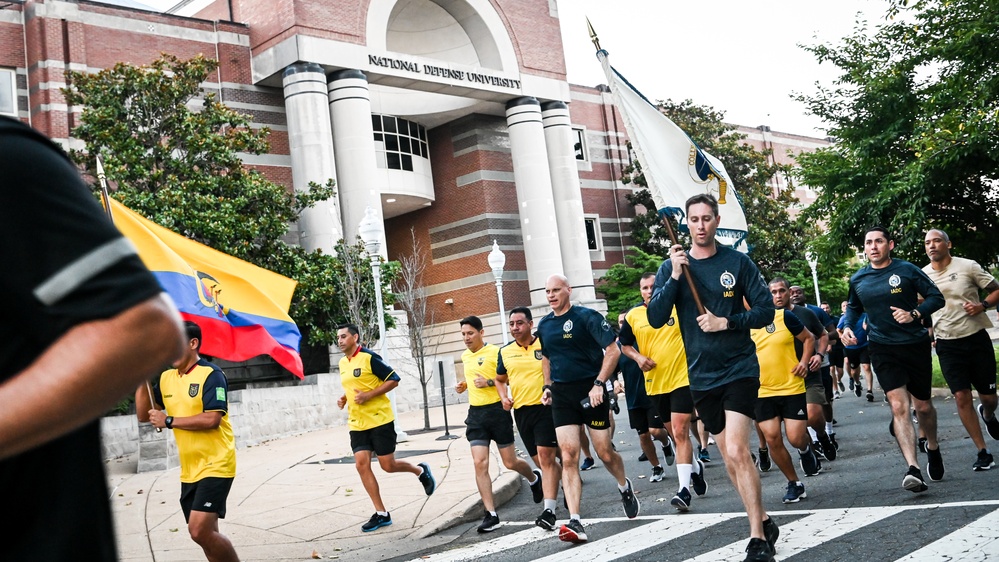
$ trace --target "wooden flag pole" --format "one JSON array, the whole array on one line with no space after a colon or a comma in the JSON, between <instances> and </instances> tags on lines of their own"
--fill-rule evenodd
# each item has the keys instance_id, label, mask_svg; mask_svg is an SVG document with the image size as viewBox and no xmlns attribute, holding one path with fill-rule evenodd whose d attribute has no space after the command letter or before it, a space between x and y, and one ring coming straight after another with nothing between
<instances>
[{"instance_id":1,"label":"wooden flag pole","mask_svg":"<svg viewBox=\"0 0 999 562\"><path fill-rule=\"evenodd\" d=\"M108 219L113 223L113 218L110 201L109 192L106 179L106 175L100 155L96 155L96 162L97 176L101 190L101 194ZM154 396L151 384L147 379L145 385L149 399L150 404L153 409L158 409L153 397ZM161 433L163 428L156 428L156 433Z\"/></svg>"}]
</instances>

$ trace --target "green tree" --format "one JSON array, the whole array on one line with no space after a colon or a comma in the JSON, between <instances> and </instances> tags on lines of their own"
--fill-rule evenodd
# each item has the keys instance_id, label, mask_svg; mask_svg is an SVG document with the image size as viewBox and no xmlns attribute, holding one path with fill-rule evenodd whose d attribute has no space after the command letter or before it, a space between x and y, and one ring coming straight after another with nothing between
<instances>
[{"instance_id":1,"label":"green tree","mask_svg":"<svg viewBox=\"0 0 999 562\"><path fill-rule=\"evenodd\" d=\"M642 301L639 284L642 275L647 272L657 272L664 258L658 255L649 254L640 248L632 247L629 263L615 263L601 279L597 288L607 301L608 311L607 317L612 325L616 325L618 315L628 310Z\"/></svg>"},{"instance_id":2,"label":"green tree","mask_svg":"<svg viewBox=\"0 0 999 562\"><path fill-rule=\"evenodd\" d=\"M333 196L333 181L294 193L266 179L259 171L243 165L240 154L267 154L269 129L252 129L249 118L218 102L214 93L205 93L200 86L217 67L217 62L200 55L185 61L165 54L146 67L121 64L96 73L67 72L66 103L83 109L72 135L85 143L85 148L70 151L73 160L93 172L96 155L101 153L107 175L116 185L112 195L128 207L159 224L191 239L299 281L290 312L309 343L328 345L335 341L335 324L356 318L340 284L349 268L360 293L368 297L359 304L373 310L374 291L369 262L360 244L352 241L338 245L336 256L310 251L283 241L291 225L305 208ZM386 288L391 286L396 269L390 266L383 277ZM386 290L387 304L391 304L391 292ZM377 336L375 329L365 333Z\"/></svg>"},{"instance_id":3,"label":"green tree","mask_svg":"<svg viewBox=\"0 0 999 562\"><path fill-rule=\"evenodd\" d=\"M787 270L792 261L804 255L806 242L812 235L814 229L792 220L787 209L797 202L790 188L775 195L768 181L777 174L788 175L788 167L772 162L769 152L761 152L742 142L745 137L723 121L724 114L710 107L696 105L690 100L679 103L668 100L658 102L659 110L685 131L697 145L722 161L730 176L744 209L749 229L747 240L751 256L766 277L772 276L773 272ZM670 244L648 189L642 189L627 196L630 203L636 207L636 217L632 224L632 238L636 246L649 254L666 256ZM622 181L645 188L647 184L636 159L626 170ZM678 232L681 244L689 245L689 236Z\"/></svg>"},{"instance_id":4,"label":"green tree","mask_svg":"<svg viewBox=\"0 0 999 562\"><path fill-rule=\"evenodd\" d=\"M999 199L994 189L999 178L999 41L999 2L992 0L923 0L911 2L896 1L889 7L887 20L871 28L861 21L854 32L837 44L805 46L820 62L834 64L842 73L831 85L819 86L816 94L798 96L812 113L826 120L835 145L800 157L800 180L820 190L818 200L805 211L806 216L828 221L823 247L833 255L861 247L865 230L877 223L891 229L897 240L894 255L920 263L926 260L922 247L924 232L931 227L948 231L958 253L987 265L996 265L995 239L999 233Z\"/></svg>"}]
</instances>

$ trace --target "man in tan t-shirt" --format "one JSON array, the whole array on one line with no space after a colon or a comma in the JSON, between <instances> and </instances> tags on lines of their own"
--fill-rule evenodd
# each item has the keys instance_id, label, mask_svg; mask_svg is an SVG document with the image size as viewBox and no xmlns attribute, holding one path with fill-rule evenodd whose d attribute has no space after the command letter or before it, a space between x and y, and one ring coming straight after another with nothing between
<instances>
[{"instance_id":1,"label":"man in tan t-shirt","mask_svg":"<svg viewBox=\"0 0 999 562\"><path fill-rule=\"evenodd\" d=\"M996 362L991 339L986 330L993 325L984 312L999 303L999 282L976 261L950 255L951 243L947 234L938 228L927 231L924 242L925 250L930 261L923 269L945 297L946 305L932 314L936 350L943 375L956 401L959 416L978 452L977 458L973 466L973 471L986 471L995 466L993 456L986 446L973 406L972 387L979 393L978 411L990 436L999 441L999 421L995 416L997 406L996 381ZM988 293L984 299L980 298L982 290Z\"/></svg>"}]
</instances>

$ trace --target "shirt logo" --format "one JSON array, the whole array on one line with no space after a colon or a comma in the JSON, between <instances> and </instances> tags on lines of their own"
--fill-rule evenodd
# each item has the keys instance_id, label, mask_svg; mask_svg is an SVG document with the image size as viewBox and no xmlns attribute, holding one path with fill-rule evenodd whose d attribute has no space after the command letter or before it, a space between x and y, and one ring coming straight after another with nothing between
<instances>
[{"instance_id":1,"label":"shirt logo","mask_svg":"<svg viewBox=\"0 0 999 562\"><path fill-rule=\"evenodd\" d=\"M484 361L484 357L479 357L477 361L477 362L479 366L483 365Z\"/></svg>"},{"instance_id":2,"label":"shirt logo","mask_svg":"<svg viewBox=\"0 0 999 562\"><path fill-rule=\"evenodd\" d=\"M604 331L608 331L611 329L609 323L605 320L604 322L603 320L601 327Z\"/></svg>"},{"instance_id":3,"label":"shirt logo","mask_svg":"<svg viewBox=\"0 0 999 562\"><path fill-rule=\"evenodd\" d=\"M720 278L720 285L727 290L731 290L735 285L736 281L734 275L728 271L725 271Z\"/></svg>"},{"instance_id":4,"label":"shirt logo","mask_svg":"<svg viewBox=\"0 0 999 562\"><path fill-rule=\"evenodd\" d=\"M197 397L199 393L200 385L201 384L196 383L192 383L189 385L189 389L188 393L190 397Z\"/></svg>"},{"instance_id":5,"label":"shirt logo","mask_svg":"<svg viewBox=\"0 0 999 562\"><path fill-rule=\"evenodd\" d=\"M566 320L566 321L563 325L563 331L567 333L572 331L573 326L573 322L570 320Z\"/></svg>"},{"instance_id":6,"label":"shirt logo","mask_svg":"<svg viewBox=\"0 0 999 562\"><path fill-rule=\"evenodd\" d=\"M361 368L355 368L353 371L353 376L356 377L360 377L362 372Z\"/></svg>"},{"instance_id":7,"label":"shirt logo","mask_svg":"<svg viewBox=\"0 0 999 562\"><path fill-rule=\"evenodd\" d=\"M534 351L534 356L536 360L542 360L542 351L539 349Z\"/></svg>"},{"instance_id":8,"label":"shirt logo","mask_svg":"<svg viewBox=\"0 0 999 562\"><path fill-rule=\"evenodd\" d=\"M892 287L897 287L899 286L901 282L900 278L897 274L893 274L889 279L889 285Z\"/></svg>"},{"instance_id":9,"label":"shirt logo","mask_svg":"<svg viewBox=\"0 0 999 562\"><path fill-rule=\"evenodd\" d=\"M776 327L774 323L772 323L765 327L767 333L773 334L776 330Z\"/></svg>"},{"instance_id":10,"label":"shirt logo","mask_svg":"<svg viewBox=\"0 0 999 562\"><path fill-rule=\"evenodd\" d=\"M958 276L957 275L956 273L952 273L950 276L950 281L956 281Z\"/></svg>"},{"instance_id":11,"label":"shirt logo","mask_svg":"<svg viewBox=\"0 0 999 562\"><path fill-rule=\"evenodd\" d=\"M667 320L666 325L669 326L673 326L675 325L675 321L673 317L671 317Z\"/></svg>"}]
</instances>

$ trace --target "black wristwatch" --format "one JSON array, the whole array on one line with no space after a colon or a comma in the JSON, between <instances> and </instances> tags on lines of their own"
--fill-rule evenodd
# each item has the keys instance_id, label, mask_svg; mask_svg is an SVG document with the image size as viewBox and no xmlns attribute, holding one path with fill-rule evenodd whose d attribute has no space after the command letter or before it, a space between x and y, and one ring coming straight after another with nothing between
<instances>
[{"instance_id":1,"label":"black wristwatch","mask_svg":"<svg viewBox=\"0 0 999 562\"><path fill-rule=\"evenodd\" d=\"M488 379L487 382L487 386L491 387L495 386L495 381L492 379Z\"/></svg>"},{"instance_id":2,"label":"black wristwatch","mask_svg":"<svg viewBox=\"0 0 999 562\"><path fill-rule=\"evenodd\" d=\"M172 416L167 416L164 421L166 429L172 429L172 426L174 421L174 417Z\"/></svg>"},{"instance_id":3,"label":"black wristwatch","mask_svg":"<svg viewBox=\"0 0 999 562\"><path fill-rule=\"evenodd\" d=\"M913 309L910 313L910 314L912 318L917 320L921 318L921 313L917 310L919 309Z\"/></svg>"},{"instance_id":4,"label":"black wristwatch","mask_svg":"<svg viewBox=\"0 0 999 562\"><path fill-rule=\"evenodd\" d=\"M604 381L599 380L599 378L597 378L596 380L595 378L593 385L596 387L601 387L601 389L604 385Z\"/></svg>"}]
</instances>

